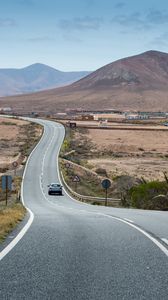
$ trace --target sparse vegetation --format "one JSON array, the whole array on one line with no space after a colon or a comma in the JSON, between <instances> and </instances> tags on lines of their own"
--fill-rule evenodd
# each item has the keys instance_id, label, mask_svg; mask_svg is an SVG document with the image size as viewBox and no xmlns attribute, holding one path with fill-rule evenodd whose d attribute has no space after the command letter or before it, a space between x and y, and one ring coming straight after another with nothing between
<instances>
[{"instance_id":1,"label":"sparse vegetation","mask_svg":"<svg viewBox=\"0 0 168 300\"><path fill-rule=\"evenodd\" d=\"M0 144L0 150L1 158L3 155L3 160L4 164L0 166L0 174L7 174L9 168L12 173L11 167L12 167L11 163L8 163L8 157L16 158L17 162L20 167L24 165L27 157L32 149L39 139L41 135L42 131L42 127L39 125L15 119L17 120L14 123L11 119L7 121L2 121L0 124L1 125L0 129L3 134L4 138L1 139ZM18 176L13 176L13 182L14 190L8 192L8 200L7 207L5 200L6 196L4 191L2 191L1 186L1 176L0 179L0 242L2 242L9 232L11 232L16 225L24 218L26 211L22 204L20 202L20 189L22 177ZM10 125L12 130L8 130Z\"/></svg>"},{"instance_id":2,"label":"sparse vegetation","mask_svg":"<svg viewBox=\"0 0 168 300\"><path fill-rule=\"evenodd\" d=\"M35 144L37 143L39 139L39 135L37 133L41 128L41 126L37 124L33 123L29 123L25 125L23 125L20 129L20 134L17 141L18 142L20 146L19 147L19 152L24 156L28 156L30 153ZM20 137L20 136L22 136L21 140ZM24 135L24 140L23 138Z\"/></svg>"},{"instance_id":3,"label":"sparse vegetation","mask_svg":"<svg viewBox=\"0 0 168 300\"><path fill-rule=\"evenodd\" d=\"M16 190L8 191L8 202L6 207L6 202L5 200L6 196L5 191L2 191L1 187L0 189L0 244L5 238L14 228L24 217L26 212L26 210L20 202L20 193L21 177L14 177L13 182L15 189ZM1 185L1 179L0 181L0 187Z\"/></svg>"},{"instance_id":4,"label":"sparse vegetation","mask_svg":"<svg viewBox=\"0 0 168 300\"><path fill-rule=\"evenodd\" d=\"M14 228L24 217L26 212L25 208L19 203L15 203L9 207L2 207L1 205L0 212L0 244L5 238Z\"/></svg>"},{"instance_id":5,"label":"sparse vegetation","mask_svg":"<svg viewBox=\"0 0 168 300\"><path fill-rule=\"evenodd\" d=\"M64 178L67 183L73 190L82 195L97 197L104 197L104 192L101 185L101 177L95 176L97 175L93 173L82 166L73 163L71 164L70 162L70 168L66 169L66 160L61 160L60 163L61 169L63 173ZM78 183L73 182L74 175L78 175L80 178L80 182Z\"/></svg>"},{"instance_id":6,"label":"sparse vegetation","mask_svg":"<svg viewBox=\"0 0 168 300\"><path fill-rule=\"evenodd\" d=\"M134 187L131 188L129 192L130 202L130 206L137 208L148 209L168 210L168 184L167 182L163 182L153 181L154 182L143 183L138 186Z\"/></svg>"},{"instance_id":7,"label":"sparse vegetation","mask_svg":"<svg viewBox=\"0 0 168 300\"><path fill-rule=\"evenodd\" d=\"M4 121L0 123L0 127L2 125L9 126L13 126L18 125L14 122L8 121Z\"/></svg>"},{"instance_id":8,"label":"sparse vegetation","mask_svg":"<svg viewBox=\"0 0 168 300\"><path fill-rule=\"evenodd\" d=\"M141 147L137 147L135 154L130 152L118 152L108 148L99 149L99 146L94 144L94 139L92 140L88 134L88 129L77 128L75 131L68 128L67 135L60 155L66 160L61 162L61 166L66 181L72 189L76 190L76 184L74 184L72 180L73 176L77 174L81 179L80 183L77 184L77 192L84 195L104 197L104 192L101 186L101 180L106 177L110 178L112 182L112 186L109 190L108 197L120 198L123 207L132 207L144 209L167 209L168 187L167 185L168 179L166 172L163 173L164 182L158 181L156 180L152 182L144 176L145 166L141 166L137 174L132 176L127 172L120 174L120 165L110 170L107 162L108 169L105 163L98 165L99 160L105 162L111 161L114 162L121 158L126 158L127 163L131 157L139 157L136 159L141 159L144 157L150 157L154 155L158 158L160 154L157 149L151 148L154 152L150 151L146 151ZM70 162L71 167L68 170L65 166L66 161ZM94 160L96 161L97 158L97 165L94 165ZM156 159L154 166L158 164Z\"/></svg>"},{"instance_id":9,"label":"sparse vegetation","mask_svg":"<svg viewBox=\"0 0 168 300\"><path fill-rule=\"evenodd\" d=\"M106 169L102 168L98 168L94 171L99 175L105 177L109 176L107 174L107 173Z\"/></svg>"}]
</instances>

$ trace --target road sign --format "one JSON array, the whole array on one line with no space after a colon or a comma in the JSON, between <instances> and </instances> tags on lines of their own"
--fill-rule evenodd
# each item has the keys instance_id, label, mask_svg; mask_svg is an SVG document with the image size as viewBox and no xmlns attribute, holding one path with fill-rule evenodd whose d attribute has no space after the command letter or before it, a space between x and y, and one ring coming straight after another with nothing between
<instances>
[{"instance_id":1,"label":"road sign","mask_svg":"<svg viewBox=\"0 0 168 300\"><path fill-rule=\"evenodd\" d=\"M76 128L76 122L70 122L70 128Z\"/></svg>"},{"instance_id":2,"label":"road sign","mask_svg":"<svg viewBox=\"0 0 168 300\"><path fill-rule=\"evenodd\" d=\"M8 175L4 175L1 177L2 181L2 190L7 190L5 189L12 190L12 176Z\"/></svg>"},{"instance_id":3,"label":"road sign","mask_svg":"<svg viewBox=\"0 0 168 300\"><path fill-rule=\"evenodd\" d=\"M77 175L74 176L72 181L75 182L80 182L80 177Z\"/></svg>"},{"instance_id":4,"label":"road sign","mask_svg":"<svg viewBox=\"0 0 168 300\"><path fill-rule=\"evenodd\" d=\"M74 175L74 178L73 176L72 180L75 184L75 190L77 193L77 186L80 181L80 177L78 175Z\"/></svg>"},{"instance_id":5,"label":"road sign","mask_svg":"<svg viewBox=\"0 0 168 300\"><path fill-rule=\"evenodd\" d=\"M67 169L70 168L70 163L67 162L65 165L65 166Z\"/></svg>"},{"instance_id":6,"label":"road sign","mask_svg":"<svg viewBox=\"0 0 168 300\"><path fill-rule=\"evenodd\" d=\"M105 189L105 206L107 206L107 191L108 189L111 185L111 181L108 179L104 179L101 183L103 188Z\"/></svg>"},{"instance_id":7,"label":"road sign","mask_svg":"<svg viewBox=\"0 0 168 300\"><path fill-rule=\"evenodd\" d=\"M7 207L8 194L8 190L12 190L12 176L8 175L4 175L1 177L2 185L2 190L5 190L6 192L6 205Z\"/></svg>"},{"instance_id":8,"label":"road sign","mask_svg":"<svg viewBox=\"0 0 168 300\"><path fill-rule=\"evenodd\" d=\"M15 169L18 165L18 162L16 161L15 160L12 164Z\"/></svg>"},{"instance_id":9,"label":"road sign","mask_svg":"<svg viewBox=\"0 0 168 300\"><path fill-rule=\"evenodd\" d=\"M108 179L104 179L101 183L104 189L108 189L111 185L111 181Z\"/></svg>"}]
</instances>

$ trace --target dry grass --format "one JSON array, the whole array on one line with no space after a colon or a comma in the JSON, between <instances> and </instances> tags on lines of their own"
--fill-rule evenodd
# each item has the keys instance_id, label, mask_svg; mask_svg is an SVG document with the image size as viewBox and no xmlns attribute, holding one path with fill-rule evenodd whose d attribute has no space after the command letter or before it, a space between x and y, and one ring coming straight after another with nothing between
<instances>
[{"instance_id":1,"label":"dry grass","mask_svg":"<svg viewBox=\"0 0 168 300\"><path fill-rule=\"evenodd\" d=\"M91 129L88 130L87 138L91 139L92 141L100 151L110 150L114 152L138 153L142 153L142 151L149 151L157 153L168 153L168 138L167 140L168 131L146 131L122 130L122 125L120 130L113 130ZM155 128L163 128L158 126ZM125 124L124 127L128 127Z\"/></svg>"},{"instance_id":2,"label":"dry grass","mask_svg":"<svg viewBox=\"0 0 168 300\"><path fill-rule=\"evenodd\" d=\"M5 200L6 196L4 191L2 191L1 186L1 175L0 178L0 242L2 242L5 238L24 217L26 212L25 208L18 202L18 194L20 190L21 182L22 179L20 175L22 174L23 166L27 157L34 146L38 141L42 133L42 127L36 124L31 123L26 121L16 119L12 119L0 118L0 134L1 138L0 143L0 175L7 174L12 175L13 179L13 190L8 192L8 199L7 208L5 205ZM17 161L18 165L17 169L19 176L14 175L14 168L12 164L13 161Z\"/></svg>"},{"instance_id":3,"label":"dry grass","mask_svg":"<svg viewBox=\"0 0 168 300\"><path fill-rule=\"evenodd\" d=\"M15 119L7 119L0 117L0 137L1 135L0 144L0 173L2 174L9 170L13 170L13 166L12 163L16 160L18 164L18 168L22 168L22 163L33 147L37 142L42 133L42 128L40 125L31 123L26 121Z\"/></svg>"},{"instance_id":4,"label":"dry grass","mask_svg":"<svg viewBox=\"0 0 168 300\"><path fill-rule=\"evenodd\" d=\"M167 172L168 168L168 145L167 132L158 131L145 131L113 130L89 129L87 134L85 136L90 140L91 140L94 146L94 152L92 156L88 159L88 163L93 166L93 170L98 167L106 169L108 175L112 178L116 176L127 175L140 178L143 177L149 181L156 180L164 180L164 172Z\"/></svg>"},{"instance_id":5,"label":"dry grass","mask_svg":"<svg viewBox=\"0 0 168 300\"><path fill-rule=\"evenodd\" d=\"M26 209L20 204L15 204L11 206L12 207L1 209L4 207L1 207L0 212L0 242L2 242L5 238L14 228L24 217L26 212Z\"/></svg>"}]
</instances>

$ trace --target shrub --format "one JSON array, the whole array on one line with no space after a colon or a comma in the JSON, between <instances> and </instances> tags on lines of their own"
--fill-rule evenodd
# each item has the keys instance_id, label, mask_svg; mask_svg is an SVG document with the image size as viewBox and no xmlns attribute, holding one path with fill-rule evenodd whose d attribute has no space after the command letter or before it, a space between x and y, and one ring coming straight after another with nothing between
<instances>
[{"instance_id":1,"label":"shrub","mask_svg":"<svg viewBox=\"0 0 168 300\"><path fill-rule=\"evenodd\" d=\"M168 208L168 197L166 197L166 196L168 192L168 183L164 182L152 181L153 182L143 183L138 186L135 186L131 188L129 192L130 198L130 203L132 207L146 209L166 209L167 206ZM163 199L157 198L155 197L160 195L164 196L161 198Z\"/></svg>"},{"instance_id":2,"label":"shrub","mask_svg":"<svg viewBox=\"0 0 168 300\"><path fill-rule=\"evenodd\" d=\"M107 177L107 173L106 169L102 168L98 168L94 171L99 175L102 176Z\"/></svg>"}]
</instances>

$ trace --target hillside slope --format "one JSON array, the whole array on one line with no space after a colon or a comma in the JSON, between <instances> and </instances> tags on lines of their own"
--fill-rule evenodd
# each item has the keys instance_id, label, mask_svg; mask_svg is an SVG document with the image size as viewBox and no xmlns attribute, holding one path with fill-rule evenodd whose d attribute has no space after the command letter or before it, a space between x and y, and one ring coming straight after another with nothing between
<instances>
[{"instance_id":1,"label":"hillside slope","mask_svg":"<svg viewBox=\"0 0 168 300\"><path fill-rule=\"evenodd\" d=\"M103 67L92 73L83 79L73 84L74 88L82 89L87 88L105 88L120 87L122 86L127 87L134 86L136 90L139 86L142 90L147 89L157 89L165 87L165 84L168 84L168 54L156 51L147 51L147 52L134 56L122 59L115 62L109 64Z\"/></svg>"},{"instance_id":2,"label":"hillside slope","mask_svg":"<svg viewBox=\"0 0 168 300\"><path fill-rule=\"evenodd\" d=\"M43 64L37 63L21 69L0 69L0 96L6 96L18 94L30 93L48 89L69 84L89 74L90 73L86 71L76 72L63 72Z\"/></svg>"},{"instance_id":3,"label":"hillside slope","mask_svg":"<svg viewBox=\"0 0 168 300\"><path fill-rule=\"evenodd\" d=\"M100 110L107 109L133 110L150 111L168 111L168 54L156 51L149 51L138 55L122 59L107 65L90 74L84 78L68 86L34 94L0 99L0 106L7 105L20 112L32 110L52 113L66 110L76 108Z\"/></svg>"}]
</instances>

